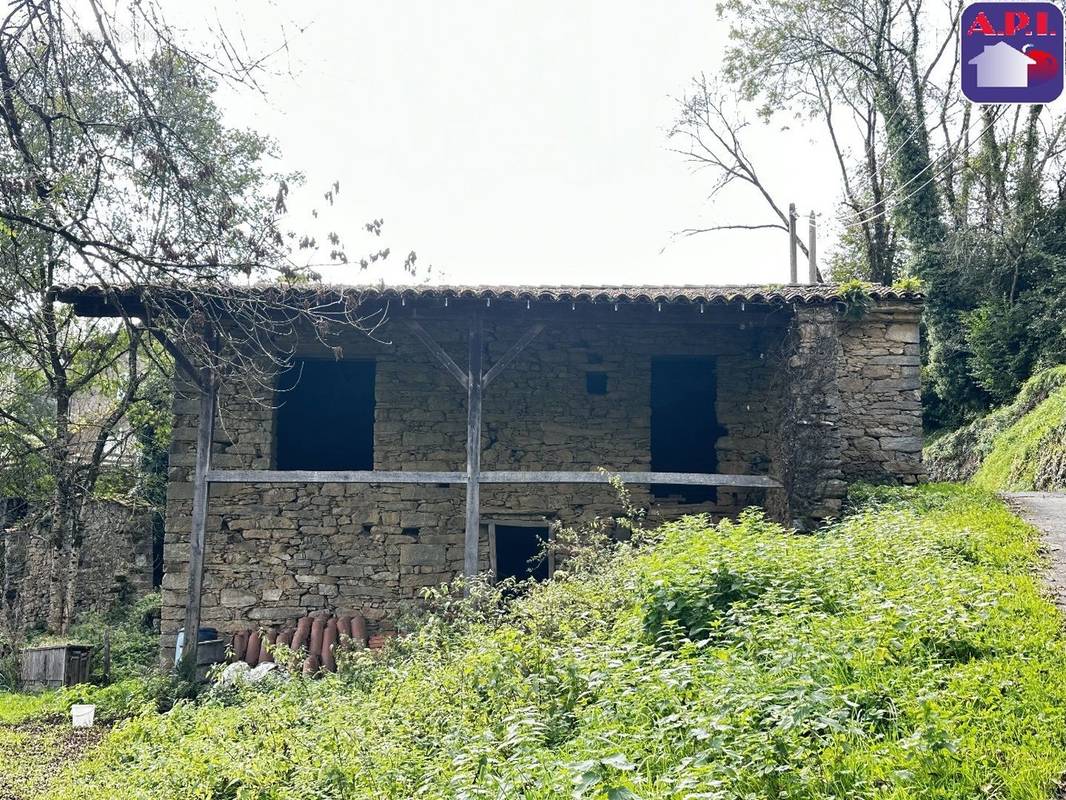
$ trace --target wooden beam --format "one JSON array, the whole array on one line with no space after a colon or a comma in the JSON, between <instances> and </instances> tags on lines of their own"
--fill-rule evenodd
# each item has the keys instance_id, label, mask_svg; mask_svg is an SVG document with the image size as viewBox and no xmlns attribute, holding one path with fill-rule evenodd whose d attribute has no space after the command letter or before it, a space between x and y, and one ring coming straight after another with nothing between
<instances>
[{"instance_id":1,"label":"wooden beam","mask_svg":"<svg viewBox=\"0 0 1066 800\"><path fill-rule=\"evenodd\" d=\"M566 302L533 304L528 310L524 302L497 300L487 309L482 301L478 307L486 324L531 324L539 322L554 325L582 326L591 324L675 327L681 325L692 325L709 329L739 325L777 327L786 325L793 316L792 306L770 306L758 303L746 303L743 312L740 304L705 303L701 314L700 303L663 304L660 311L655 303L619 303L617 309L610 303ZM390 307L389 316L395 322L416 319L424 324L437 323L455 326L473 306L454 301L445 309L410 305L405 308Z\"/></svg>"},{"instance_id":2,"label":"wooden beam","mask_svg":"<svg viewBox=\"0 0 1066 800\"><path fill-rule=\"evenodd\" d=\"M176 363L196 385L201 387L201 375L199 370L195 368L185 355L169 338L164 332L153 326L147 324L144 329L169 353Z\"/></svg>"},{"instance_id":3,"label":"wooden beam","mask_svg":"<svg viewBox=\"0 0 1066 800\"><path fill-rule=\"evenodd\" d=\"M543 323L538 323L532 327L516 341L492 367L483 375L482 388L487 387L528 345L538 335L542 332L545 327Z\"/></svg>"},{"instance_id":4,"label":"wooden beam","mask_svg":"<svg viewBox=\"0 0 1066 800\"><path fill-rule=\"evenodd\" d=\"M451 357L428 333L415 319L406 320L407 326L422 342L431 353L445 369L453 375L463 388L469 389L467 376Z\"/></svg>"},{"instance_id":5,"label":"wooden beam","mask_svg":"<svg viewBox=\"0 0 1066 800\"><path fill-rule=\"evenodd\" d=\"M698 485L761 488L781 488L781 483L767 476L750 475L621 471L479 471L479 482L485 484L608 483L612 476L619 476L624 483ZM468 477L467 472L445 471L351 471L271 470L208 470L207 479L210 483L311 483L388 484L466 484Z\"/></svg>"},{"instance_id":6,"label":"wooden beam","mask_svg":"<svg viewBox=\"0 0 1066 800\"><path fill-rule=\"evenodd\" d=\"M194 473L193 502L188 567L188 590L184 622L184 641L182 655L182 662L191 677L196 675L198 648L198 635L201 619L201 609L209 486L210 452L213 439L214 420L217 397L217 382L209 376L205 378L208 385L205 389L201 387L196 457Z\"/></svg>"},{"instance_id":7,"label":"wooden beam","mask_svg":"<svg viewBox=\"0 0 1066 800\"><path fill-rule=\"evenodd\" d=\"M483 327L481 315L476 312L471 321L469 339L467 384L468 398L467 453L466 478L466 526L464 544L464 575L468 578L476 576L478 563L478 547L480 535L480 485L479 481L481 452Z\"/></svg>"},{"instance_id":8,"label":"wooden beam","mask_svg":"<svg viewBox=\"0 0 1066 800\"><path fill-rule=\"evenodd\" d=\"M640 484L668 484L768 488L781 488L781 483L767 476L720 474L624 471L620 472L602 471L485 471L480 473L480 482L487 484L514 483L529 484L555 483L559 484L580 483L607 484L614 477L620 478L623 483Z\"/></svg>"},{"instance_id":9,"label":"wooden beam","mask_svg":"<svg viewBox=\"0 0 1066 800\"><path fill-rule=\"evenodd\" d=\"M312 483L419 484L442 483L461 484L466 482L466 472L428 471L334 471L311 470L209 470L208 480L213 483Z\"/></svg>"}]
</instances>

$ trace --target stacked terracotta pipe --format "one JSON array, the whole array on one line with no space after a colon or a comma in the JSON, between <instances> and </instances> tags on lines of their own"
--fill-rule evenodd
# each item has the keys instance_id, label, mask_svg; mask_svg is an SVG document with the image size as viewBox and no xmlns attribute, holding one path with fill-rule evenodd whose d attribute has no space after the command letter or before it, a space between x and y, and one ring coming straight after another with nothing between
<instances>
[{"instance_id":1,"label":"stacked terracotta pipe","mask_svg":"<svg viewBox=\"0 0 1066 800\"><path fill-rule=\"evenodd\" d=\"M381 636L368 637L366 620L361 614L336 616L324 611L298 619L297 623L277 629L245 629L234 634L231 644L234 661L244 661L251 667L274 660L269 648L276 644L282 644L297 652L306 653L302 669L304 675L314 675L322 671L336 672L336 650L338 646L356 642L359 646L380 644Z\"/></svg>"}]
</instances>

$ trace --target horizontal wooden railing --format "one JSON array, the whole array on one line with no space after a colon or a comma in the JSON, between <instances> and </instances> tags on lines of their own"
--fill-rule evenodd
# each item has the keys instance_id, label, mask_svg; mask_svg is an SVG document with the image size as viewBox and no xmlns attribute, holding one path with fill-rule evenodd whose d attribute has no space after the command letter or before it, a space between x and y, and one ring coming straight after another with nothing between
<instances>
[{"instance_id":1,"label":"horizontal wooden railing","mask_svg":"<svg viewBox=\"0 0 1066 800\"><path fill-rule=\"evenodd\" d=\"M705 473L646 472L638 471L481 471L476 479L483 484L607 484L615 477L628 484L662 484L760 488L781 488L781 482L767 476ZM207 472L207 481L214 483L353 483L376 484L467 484L468 477L465 472L451 471L377 471L263 470L213 469Z\"/></svg>"}]
</instances>

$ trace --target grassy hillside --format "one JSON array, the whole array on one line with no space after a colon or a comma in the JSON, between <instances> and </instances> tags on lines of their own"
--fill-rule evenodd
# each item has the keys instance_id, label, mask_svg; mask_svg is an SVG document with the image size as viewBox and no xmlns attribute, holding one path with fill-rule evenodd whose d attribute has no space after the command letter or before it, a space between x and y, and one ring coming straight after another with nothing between
<instances>
[{"instance_id":1,"label":"grassy hillside","mask_svg":"<svg viewBox=\"0 0 1066 800\"><path fill-rule=\"evenodd\" d=\"M358 656L341 676L223 694L161 714L149 711L120 725L90 757L58 777L52 798L588 798L1045 798L1066 770L1066 644L1057 612L1041 595L1034 574L1037 536L990 495L972 488L932 486L875 493L846 521L810 536L791 534L754 513L717 526L695 517L664 527L660 544L638 551L627 547L591 569L536 588L504 612L484 596L472 605L445 605L443 615L381 657Z\"/></svg>"},{"instance_id":2,"label":"grassy hillside","mask_svg":"<svg viewBox=\"0 0 1066 800\"><path fill-rule=\"evenodd\" d=\"M1014 402L930 444L924 454L927 468L933 480L971 481L976 485L993 491L1066 490L1066 365L1042 371L1027 382Z\"/></svg>"}]
</instances>

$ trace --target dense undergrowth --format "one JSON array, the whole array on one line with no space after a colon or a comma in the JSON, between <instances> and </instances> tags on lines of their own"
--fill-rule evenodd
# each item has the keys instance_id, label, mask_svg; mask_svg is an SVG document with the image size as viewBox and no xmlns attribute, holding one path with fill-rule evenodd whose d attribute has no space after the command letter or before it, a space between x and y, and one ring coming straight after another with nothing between
<instances>
[{"instance_id":1,"label":"dense undergrowth","mask_svg":"<svg viewBox=\"0 0 1066 800\"><path fill-rule=\"evenodd\" d=\"M0 634L0 694L16 689L18 682L18 652L24 648L72 643L92 646L89 676L90 682L98 684L105 682L107 678L117 681L141 677L157 668L159 644L158 624L161 611L161 593L155 592L136 600L118 605L106 614L96 613L86 614L79 618L66 635L52 635L40 630L31 630L14 641ZM110 659L110 674L106 676L103 656L105 631L109 639Z\"/></svg>"},{"instance_id":2,"label":"dense undergrowth","mask_svg":"<svg viewBox=\"0 0 1066 800\"><path fill-rule=\"evenodd\" d=\"M0 693L0 726L11 726L34 722L49 722L69 719L70 708L73 704L90 703L97 706L96 717L105 723L128 717L143 710L146 705L155 698L157 683L162 684L165 679L161 678L155 681L144 678L128 678L103 686L84 684L56 690L39 692Z\"/></svg>"},{"instance_id":3,"label":"dense undergrowth","mask_svg":"<svg viewBox=\"0 0 1066 800\"><path fill-rule=\"evenodd\" d=\"M588 573L571 572L497 611L491 597L448 608L382 657L356 655L341 676L219 693L159 715L152 709L118 726L96 752L60 777L51 790L53 798L559 798L1047 798L1066 769L1066 645L1056 610L1043 598L1032 573L1038 555L1035 533L980 489L932 486L918 489L868 491L846 521L812 535L795 535L749 511L739 522L714 526L698 517L665 526L660 543L640 551L626 547Z\"/></svg>"},{"instance_id":4,"label":"dense undergrowth","mask_svg":"<svg viewBox=\"0 0 1066 800\"><path fill-rule=\"evenodd\" d=\"M107 615L93 614L80 619L67 635L62 637L32 632L27 638L16 643L20 648L70 642L92 645L93 649L89 683L56 690L35 692L15 691L17 670L16 647L12 646L2 660L4 678L0 682L0 727L67 720L72 703L90 703L97 706L96 718L105 723L120 720L140 712L147 706L168 710L177 700L193 695L194 688L176 677L159 671L157 621L161 606L160 594L155 593L117 608ZM104 630L109 632L111 659L109 680L105 681L102 653Z\"/></svg>"},{"instance_id":5,"label":"dense undergrowth","mask_svg":"<svg viewBox=\"0 0 1066 800\"><path fill-rule=\"evenodd\" d=\"M967 481L993 491L1066 490L1066 364L1038 373L1026 383L1014 401L960 429L933 442L925 449L924 458L929 475L936 480Z\"/></svg>"}]
</instances>

